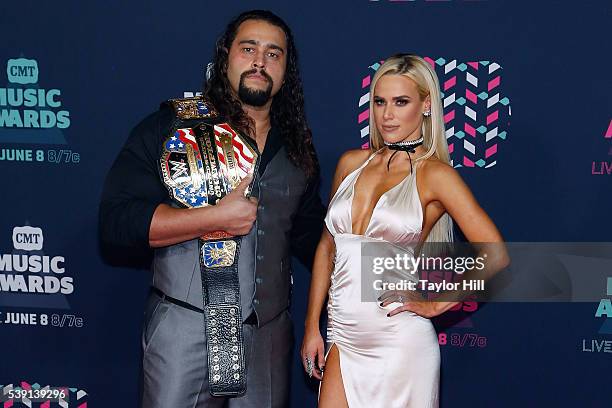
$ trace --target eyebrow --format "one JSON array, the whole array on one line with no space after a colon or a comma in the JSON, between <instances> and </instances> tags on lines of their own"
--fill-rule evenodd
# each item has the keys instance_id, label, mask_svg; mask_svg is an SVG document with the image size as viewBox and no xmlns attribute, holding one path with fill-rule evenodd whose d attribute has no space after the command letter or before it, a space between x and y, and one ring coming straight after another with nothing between
<instances>
[{"instance_id":1,"label":"eyebrow","mask_svg":"<svg viewBox=\"0 0 612 408\"><path fill-rule=\"evenodd\" d=\"M400 95L402 96L397 96L392 98L392 100L405 99L411 99L411 97L407 95ZM378 95L374 95L375 98L377 98L386 99Z\"/></svg>"},{"instance_id":2,"label":"eyebrow","mask_svg":"<svg viewBox=\"0 0 612 408\"><path fill-rule=\"evenodd\" d=\"M243 40L238 43L240 44L259 45L260 45L260 42L255 40ZM272 49L274 49L282 52L283 53L286 51L281 47L278 45L272 43L272 44L267 45L267 48Z\"/></svg>"}]
</instances>

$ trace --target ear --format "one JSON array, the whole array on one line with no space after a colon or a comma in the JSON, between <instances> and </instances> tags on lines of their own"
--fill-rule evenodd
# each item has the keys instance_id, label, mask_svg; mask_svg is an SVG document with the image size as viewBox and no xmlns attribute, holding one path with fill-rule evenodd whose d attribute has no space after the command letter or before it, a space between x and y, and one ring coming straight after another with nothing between
<instances>
[{"instance_id":1,"label":"ear","mask_svg":"<svg viewBox=\"0 0 612 408\"><path fill-rule=\"evenodd\" d=\"M430 95L427 95L424 101L424 111L431 111L431 100Z\"/></svg>"}]
</instances>

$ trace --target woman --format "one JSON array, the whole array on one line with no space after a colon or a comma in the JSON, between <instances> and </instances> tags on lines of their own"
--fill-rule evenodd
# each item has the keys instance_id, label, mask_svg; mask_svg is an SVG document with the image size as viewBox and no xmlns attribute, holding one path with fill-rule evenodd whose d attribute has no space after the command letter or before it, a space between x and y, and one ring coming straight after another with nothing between
<instances>
[{"instance_id":1,"label":"woman","mask_svg":"<svg viewBox=\"0 0 612 408\"><path fill-rule=\"evenodd\" d=\"M400 297L385 300L382 304L361 301L360 252L362 243L384 241L411 250L421 241L448 242L452 240L452 217L470 242L501 242L502 238L494 224L478 204L458 173L450 166L438 80L434 71L422 58L410 54L390 57L380 68L372 80L370 92L370 150L351 150L341 157L333 180L331 200L326 218L327 229L322 235L315 258L301 355L306 372L321 380L319 407L437 407L440 357L437 336L429 319L453 307L458 302L406 302ZM324 344L319 328L319 320L323 305L328 294L328 354L324 355Z\"/></svg>"}]
</instances>

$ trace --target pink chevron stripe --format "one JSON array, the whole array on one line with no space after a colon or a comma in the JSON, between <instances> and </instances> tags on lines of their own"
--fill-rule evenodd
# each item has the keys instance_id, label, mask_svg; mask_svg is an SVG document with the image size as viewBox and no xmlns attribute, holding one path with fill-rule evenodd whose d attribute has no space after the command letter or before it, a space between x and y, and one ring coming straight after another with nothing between
<instances>
[{"instance_id":1,"label":"pink chevron stripe","mask_svg":"<svg viewBox=\"0 0 612 408\"><path fill-rule=\"evenodd\" d=\"M424 57L424 60L431 65L431 67L435 69L435 62L432 58L428 57Z\"/></svg>"},{"instance_id":2,"label":"pink chevron stripe","mask_svg":"<svg viewBox=\"0 0 612 408\"><path fill-rule=\"evenodd\" d=\"M362 79L362 88L365 88L369 86L371 82L371 76L369 75Z\"/></svg>"},{"instance_id":3,"label":"pink chevron stripe","mask_svg":"<svg viewBox=\"0 0 612 408\"><path fill-rule=\"evenodd\" d=\"M369 118L369 109L366 109L366 110L359 114L358 119L358 123L360 123L364 121Z\"/></svg>"},{"instance_id":4,"label":"pink chevron stripe","mask_svg":"<svg viewBox=\"0 0 612 408\"><path fill-rule=\"evenodd\" d=\"M612 119L610 122L609 128L608 128L606 133L605 134L605 138L612 138Z\"/></svg>"},{"instance_id":5,"label":"pink chevron stripe","mask_svg":"<svg viewBox=\"0 0 612 408\"><path fill-rule=\"evenodd\" d=\"M449 154L452 154L454 150L454 143L452 143L448 145Z\"/></svg>"},{"instance_id":6,"label":"pink chevron stripe","mask_svg":"<svg viewBox=\"0 0 612 408\"><path fill-rule=\"evenodd\" d=\"M22 381L21 383L21 387L26 390L31 390L31 385L29 383Z\"/></svg>"},{"instance_id":7,"label":"pink chevron stripe","mask_svg":"<svg viewBox=\"0 0 612 408\"><path fill-rule=\"evenodd\" d=\"M493 155L497 153L497 144L494 145L486 149L485 154L485 158L488 158Z\"/></svg>"},{"instance_id":8,"label":"pink chevron stripe","mask_svg":"<svg viewBox=\"0 0 612 408\"><path fill-rule=\"evenodd\" d=\"M452 87L456 85L456 76L454 76L448 80L444 82L444 91L445 91Z\"/></svg>"},{"instance_id":9,"label":"pink chevron stripe","mask_svg":"<svg viewBox=\"0 0 612 408\"><path fill-rule=\"evenodd\" d=\"M463 165L465 165L467 167L475 167L475 166L474 162L469 159L468 158L464 156L463 159Z\"/></svg>"},{"instance_id":10,"label":"pink chevron stripe","mask_svg":"<svg viewBox=\"0 0 612 408\"><path fill-rule=\"evenodd\" d=\"M466 98L473 103L477 103L477 95L468 89L466 89Z\"/></svg>"},{"instance_id":11,"label":"pink chevron stripe","mask_svg":"<svg viewBox=\"0 0 612 408\"><path fill-rule=\"evenodd\" d=\"M454 119L455 117L455 111L453 108L453 110L444 115L444 122L447 123Z\"/></svg>"},{"instance_id":12,"label":"pink chevron stripe","mask_svg":"<svg viewBox=\"0 0 612 408\"><path fill-rule=\"evenodd\" d=\"M496 87L500 85L500 76L498 76L492 80L488 82L488 91L490 91Z\"/></svg>"},{"instance_id":13,"label":"pink chevron stripe","mask_svg":"<svg viewBox=\"0 0 612 408\"><path fill-rule=\"evenodd\" d=\"M476 136L476 132L475 128L467 123L466 124L465 122L464 127L465 132L474 137Z\"/></svg>"},{"instance_id":14,"label":"pink chevron stripe","mask_svg":"<svg viewBox=\"0 0 612 408\"><path fill-rule=\"evenodd\" d=\"M78 406L77 408L87 408L87 402L84 402L84 403Z\"/></svg>"},{"instance_id":15,"label":"pink chevron stripe","mask_svg":"<svg viewBox=\"0 0 612 408\"><path fill-rule=\"evenodd\" d=\"M498 109L487 116L487 120L486 121L487 125L497 120L498 120L499 116Z\"/></svg>"},{"instance_id":16,"label":"pink chevron stripe","mask_svg":"<svg viewBox=\"0 0 612 408\"><path fill-rule=\"evenodd\" d=\"M362 150L366 150L369 149L369 142L365 142L367 143L362 144L361 148Z\"/></svg>"},{"instance_id":17,"label":"pink chevron stripe","mask_svg":"<svg viewBox=\"0 0 612 408\"><path fill-rule=\"evenodd\" d=\"M5 402L4 401L3 407L5 408L9 408L13 406L13 400L9 400Z\"/></svg>"},{"instance_id":18,"label":"pink chevron stripe","mask_svg":"<svg viewBox=\"0 0 612 408\"><path fill-rule=\"evenodd\" d=\"M50 408L50 401L45 401L45 402L40 404L40 408Z\"/></svg>"},{"instance_id":19,"label":"pink chevron stripe","mask_svg":"<svg viewBox=\"0 0 612 408\"><path fill-rule=\"evenodd\" d=\"M468 62L467 64L476 70L478 70L478 62Z\"/></svg>"}]
</instances>

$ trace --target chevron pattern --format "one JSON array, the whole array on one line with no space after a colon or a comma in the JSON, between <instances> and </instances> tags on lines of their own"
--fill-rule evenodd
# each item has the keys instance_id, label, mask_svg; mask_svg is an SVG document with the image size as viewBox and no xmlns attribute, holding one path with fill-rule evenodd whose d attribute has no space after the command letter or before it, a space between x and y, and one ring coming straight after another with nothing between
<instances>
[{"instance_id":1,"label":"chevron pattern","mask_svg":"<svg viewBox=\"0 0 612 408\"><path fill-rule=\"evenodd\" d=\"M424 57L426 61L434 68L440 81L447 140L451 157L451 164L455 167L470 167L489 168L497 164L497 155L500 145L507 139L511 113L510 99L503 94L502 77L502 68L498 63L489 61L463 62L441 58ZM368 148L369 130L369 87L373 74L380 68L382 61L369 66L369 72L362 79L358 119L362 148Z\"/></svg>"},{"instance_id":2,"label":"chevron pattern","mask_svg":"<svg viewBox=\"0 0 612 408\"><path fill-rule=\"evenodd\" d=\"M34 402L27 398L17 399L8 399L0 406L3 408L19 408L23 407L34 408L49 408L58 406L62 408L87 408L87 392L76 388L67 388L69 392L66 399L61 399L58 401L52 401ZM1 385L2 395L6 396L10 390L28 390L51 389L50 385L42 386L37 383L31 384L22 380L18 386L14 386L13 384Z\"/></svg>"}]
</instances>

